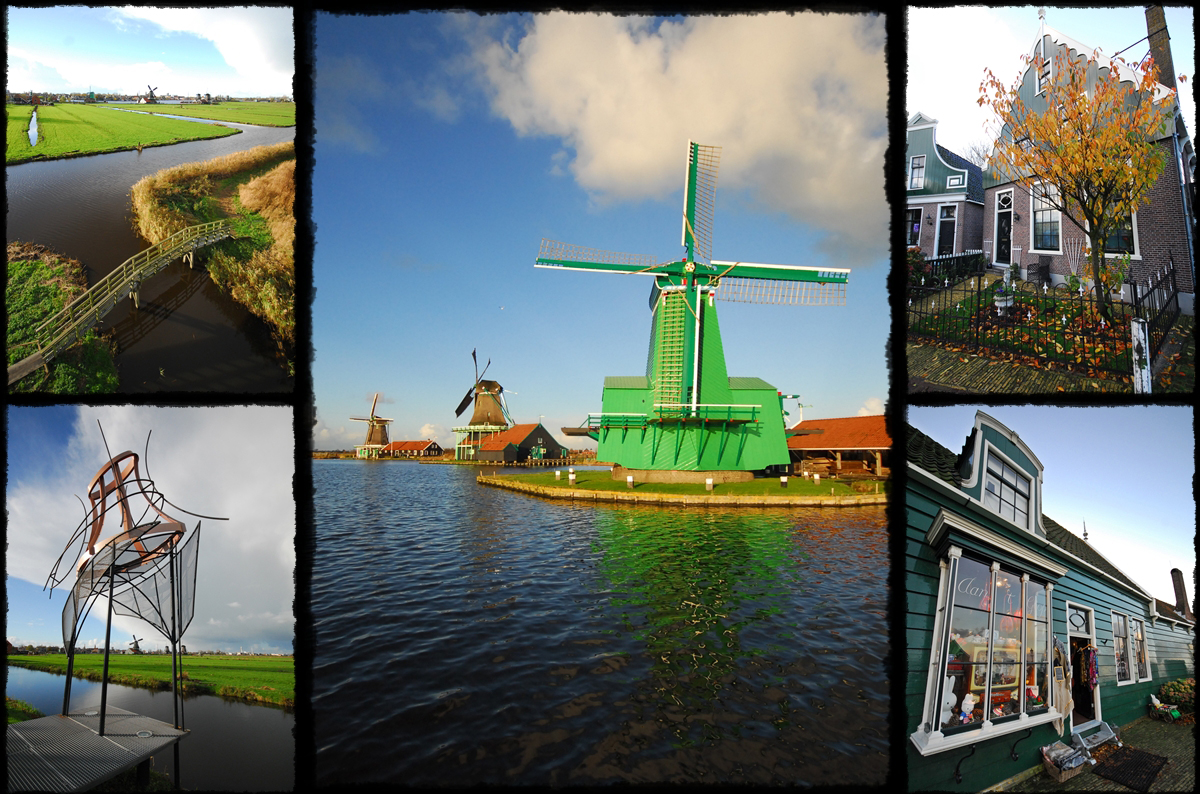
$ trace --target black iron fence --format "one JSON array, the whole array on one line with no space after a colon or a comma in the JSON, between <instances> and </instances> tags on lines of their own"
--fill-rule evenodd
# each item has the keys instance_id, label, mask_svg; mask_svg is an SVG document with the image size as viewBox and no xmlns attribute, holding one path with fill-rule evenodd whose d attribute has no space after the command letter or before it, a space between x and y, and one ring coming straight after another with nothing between
<instances>
[{"instance_id":1,"label":"black iron fence","mask_svg":"<svg viewBox=\"0 0 1200 794\"><path fill-rule=\"evenodd\" d=\"M908 283L908 337L915 339L927 339L970 353L1011 357L1016 361L1039 366L1051 365L1086 374L1133 375L1130 322L1133 317L1146 318L1150 331L1151 359L1158 354L1180 311L1172 261L1144 285L1131 285L1132 302L1110 299L1107 318L1096 292L1022 281L1006 283L1003 278L980 267L983 258L976 259L976 269L967 272L966 255L959 255L954 262L943 262L936 275L914 269Z\"/></svg>"}]
</instances>

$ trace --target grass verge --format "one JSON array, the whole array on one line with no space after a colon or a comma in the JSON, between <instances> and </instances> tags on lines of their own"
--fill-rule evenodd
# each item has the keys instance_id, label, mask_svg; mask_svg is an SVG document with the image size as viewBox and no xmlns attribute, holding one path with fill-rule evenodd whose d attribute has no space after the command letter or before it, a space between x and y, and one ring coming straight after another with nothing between
<instances>
[{"instance_id":1,"label":"grass verge","mask_svg":"<svg viewBox=\"0 0 1200 794\"><path fill-rule=\"evenodd\" d=\"M295 344L295 275L293 249L294 236L295 152L293 141L269 146L257 147L210 160L168 168L140 180L131 190L135 225L140 234L153 244L188 226L233 217L236 237L207 247L208 270L215 284L270 325L290 374Z\"/></svg>"},{"instance_id":2,"label":"grass verge","mask_svg":"<svg viewBox=\"0 0 1200 794\"><path fill-rule=\"evenodd\" d=\"M6 164L13 164L34 160L44 160L128 150L238 134L239 130L218 125L120 111L94 105L72 104L38 106L38 137L36 146L30 147L28 139L29 114L33 109L22 106L6 106L7 123ZM25 123L14 136L14 118L23 117Z\"/></svg>"},{"instance_id":3,"label":"grass verge","mask_svg":"<svg viewBox=\"0 0 1200 794\"><path fill-rule=\"evenodd\" d=\"M11 242L7 246L8 268L6 290L7 330L7 363L10 365L37 351L31 344L37 327L86 290L86 278L81 262L58 254L39 244ZM91 329L80 343L58 354L49 364L49 373L39 368L9 388L11 393L93 394L114 392L119 384L111 343Z\"/></svg>"},{"instance_id":4,"label":"grass verge","mask_svg":"<svg viewBox=\"0 0 1200 794\"><path fill-rule=\"evenodd\" d=\"M6 696L7 720L7 724L11 724L41 717L46 716L26 702Z\"/></svg>"},{"instance_id":5,"label":"grass verge","mask_svg":"<svg viewBox=\"0 0 1200 794\"><path fill-rule=\"evenodd\" d=\"M823 479L820 484L802 477L789 476L787 488L781 487L779 477L759 478L744 482L715 483L711 492L707 491L704 483L634 483L633 493L656 493L678 495L704 495L837 496L857 495L861 493L874 494L876 485L880 494L890 493L890 481L846 481ZM565 471L557 481L553 472L543 472L497 475L498 478L550 488L569 490L628 491L626 481L613 480L608 470L585 470L576 472L576 482L572 486ZM862 490L856 489L855 485L866 487Z\"/></svg>"},{"instance_id":6,"label":"grass verge","mask_svg":"<svg viewBox=\"0 0 1200 794\"><path fill-rule=\"evenodd\" d=\"M256 703L264 703L293 708L295 703L294 657L230 656L206 656L184 655L182 659L181 691L186 695L210 694ZM113 683L156 690L169 690L171 679L171 656L151 654L132 655L118 654L110 656L109 680ZM7 664L66 675L67 659L65 654L7 656ZM76 654L73 672L75 677L95 681L103 680L103 654Z\"/></svg>"}]
</instances>

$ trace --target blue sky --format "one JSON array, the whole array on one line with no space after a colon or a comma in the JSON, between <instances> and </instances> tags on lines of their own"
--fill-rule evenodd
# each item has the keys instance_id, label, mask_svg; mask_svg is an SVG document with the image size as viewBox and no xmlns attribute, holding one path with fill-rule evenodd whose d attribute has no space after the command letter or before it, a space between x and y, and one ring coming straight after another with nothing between
<instances>
[{"instance_id":1,"label":"blue sky","mask_svg":"<svg viewBox=\"0 0 1200 794\"><path fill-rule=\"evenodd\" d=\"M990 111L977 105L986 67L1006 85L1012 85L1024 69L1022 59L1034 44L1039 29L1038 6L1015 7L945 7L908 9L908 62L906 108L908 117L919 111L938 120L937 142L962 155L969 144L989 140L983 125L990 120ZM1147 32L1144 5L1111 8L1047 8L1046 24L1072 38L1109 56L1118 54L1128 62L1138 62L1148 53ZM1186 74L1188 82L1179 83L1181 107L1190 135L1197 136L1192 86L1194 57L1193 10L1189 7L1165 7L1175 75Z\"/></svg>"},{"instance_id":2,"label":"blue sky","mask_svg":"<svg viewBox=\"0 0 1200 794\"><path fill-rule=\"evenodd\" d=\"M293 14L291 8L152 8L132 6L117 8L69 7L7 8L8 34L8 89L14 91L144 94L148 85L161 93L191 96L201 92L239 97L292 95L294 64Z\"/></svg>"},{"instance_id":3,"label":"blue sky","mask_svg":"<svg viewBox=\"0 0 1200 794\"><path fill-rule=\"evenodd\" d=\"M801 394L806 418L882 413L886 396L888 212L883 189L886 87L881 17L809 14L657 19L568 14L487 16L423 13L372 17L317 14L316 24L313 335L317 449L348 448L365 437L365 425L348 419L367 413L374 392L381 392L377 414L394 419L390 438L453 441L454 409L474 378L471 350L504 387L516 422L543 421L553 433L599 410L604 376L643 374L650 330L650 278L534 269L541 238L668 259L678 257L687 141L722 146L712 249L714 259L852 268L845 307L800 307L717 304L730 375L762 377L785 393Z\"/></svg>"},{"instance_id":4,"label":"blue sky","mask_svg":"<svg viewBox=\"0 0 1200 794\"><path fill-rule=\"evenodd\" d=\"M1172 604L1176 602L1169 570L1180 568L1192 599L1195 578L1194 421L1192 408L1159 406L1073 407L963 405L938 407L908 407L908 423L957 454L973 426L977 409L983 411L1015 431L1043 464L1043 513L1081 538L1086 520L1089 544L1152 595Z\"/></svg>"},{"instance_id":5,"label":"blue sky","mask_svg":"<svg viewBox=\"0 0 1200 794\"><path fill-rule=\"evenodd\" d=\"M61 615L67 590L42 591L48 574L85 513L81 502L94 475L109 458L99 427L113 456L128 449L138 453L141 474L150 476L166 499L183 509L229 521L202 520L195 617L183 641L194 649L291 653L294 632L293 597L295 510L292 483L294 445L292 409L271 407L171 408L129 406L91 407L65 406L6 408L7 449L6 536L7 638L16 645L62 645ZM165 647L165 639L143 621L119 616L114 619L113 647L125 647L134 631L148 649ZM99 598L80 638L85 645L103 644L105 601ZM197 518L166 509L193 529ZM106 539L120 524L109 520L101 536ZM78 548L71 549L68 568L78 556ZM250 447L254 455L230 453ZM143 457L149 432L149 457Z\"/></svg>"}]
</instances>

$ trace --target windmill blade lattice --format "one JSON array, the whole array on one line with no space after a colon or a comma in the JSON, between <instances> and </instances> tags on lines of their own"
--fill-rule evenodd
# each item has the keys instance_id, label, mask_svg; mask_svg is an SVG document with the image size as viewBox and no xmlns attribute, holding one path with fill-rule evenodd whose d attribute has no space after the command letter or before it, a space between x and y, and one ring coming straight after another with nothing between
<instances>
[{"instance_id":1,"label":"windmill blade lattice","mask_svg":"<svg viewBox=\"0 0 1200 794\"><path fill-rule=\"evenodd\" d=\"M721 146L696 145L689 148L688 170L684 200L682 244L688 248L689 259L711 262L711 250L716 188ZM689 247L689 236L692 243Z\"/></svg>"},{"instance_id":2,"label":"windmill blade lattice","mask_svg":"<svg viewBox=\"0 0 1200 794\"><path fill-rule=\"evenodd\" d=\"M794 281L754 278L726 277L721 279L715 294L716 299L733 302L786 305L845 305L846 280L824 282Z\"/></svg>"},{"instance_id":3,"label":"windmill blade lattice","mask_svg":"<svg viewBox=\"0 0 1200 794\"><path fill-rule=\"evenodd\" d=\"M666 263L660 258L650 256L617 252L565 243L542 238L536 267L558 267L581 262L622 266L613 269L613 272L636 272L652 269Z\"/></svg>"}]
</instances>

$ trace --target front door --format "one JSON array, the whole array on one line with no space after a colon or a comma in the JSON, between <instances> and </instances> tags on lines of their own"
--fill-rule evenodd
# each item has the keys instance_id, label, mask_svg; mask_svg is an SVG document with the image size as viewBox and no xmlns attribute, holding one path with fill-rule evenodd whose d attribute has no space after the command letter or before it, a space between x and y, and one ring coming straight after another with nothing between
<instances>
[{"instance_id":1,"label":"front door","mask_svg":"<svg viewBox=\"0 0 1200 794\"><path fill-rule=\"evenodd\" d=\"M1073 701L1072 718L1072 728L1098 718L1099 714L1097 699L1099 684L1092 685L1090 672L1094 665L1098 665L1097 650L1093 633L1093 613L1091 609L1067 604L1066 611L1070 658L1072 667L1071 678L1071 696Z\"/></svg>"},{"instance_id":2,"label":"front door","mask_svg":"<svg viewBox=\"0 0 1200 794\"><path fill-rule=\"evenodd\" d=\"M1012 191L1007 191L997 195L996 246L995 262L999 264L1011 264L1012 199Z\"/></svg>"},{"instance_id":3,"label":"front door","mask_svg":"<svg viewBox=\"0 0 1200 794\"><path fill-rule=\"evenodd\" d=\"M941 206L939 210L939 226L937 250L937 256L946 256L954 253L956 217L956 206Z\"/></svg>"}]
</instances>

